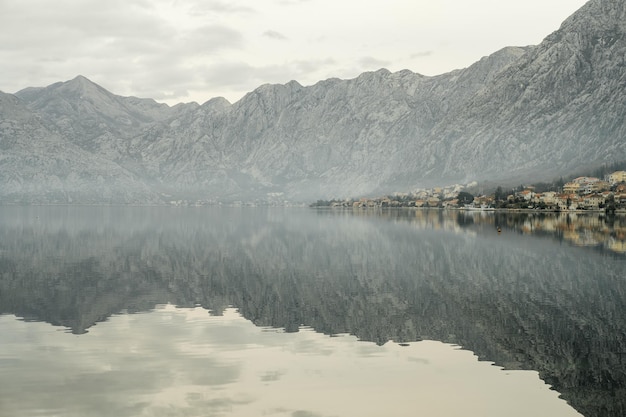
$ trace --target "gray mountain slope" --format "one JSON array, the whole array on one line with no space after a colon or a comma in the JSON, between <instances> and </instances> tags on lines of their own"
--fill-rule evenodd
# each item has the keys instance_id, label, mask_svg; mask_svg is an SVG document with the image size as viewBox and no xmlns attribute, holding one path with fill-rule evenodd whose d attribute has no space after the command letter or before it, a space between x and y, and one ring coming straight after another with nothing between
<instances>
[{"instance_id":1,"label":"gray mountain slope","mask_svg":"<svg viewBox=\"0 0 626 417\"><path fill-rule=\"evenodd\" d=\"M158 195L135 176L110 160L84 150L70 142L64 137L49 129L40 116L30 111L16 96L0 93L0 201L7 203L155 203L159 202Z\"/></svg>"},{"instance_id":2,"label":"gray mountain slope","mask_svg":"<svg viewBox=\"0 0 626 417\"><path fill-rule=\"evenodd\" d=\"M123 97L115 95L82 76L78 76L71 81L56 83L48 87L36 89L30 88L21 91L16 94L30 110L38 114L49 123L47 127L87 151L115 160L130 152L130 139L156 123L168 119L197 106L193 104L170 107L164 104L160 104L151 99L141 99L133 97Z\"/></svg>"},{"instance_id":3,"label":"gray mountain slope","mask_svg":"<svg viewBox=\"0 0 626 417\"><path fill-rule=\"evenodd\" d=\"M539 45L523 48L507 47L466 68L430 78L407 70L393 73L383 69L350 80L330 79L305 87L293 81L283 85L262 85L232 105L219 97L200 106L192 104L169 107L150 100L116 96L83 77L44 88L29 88L3 98L0 119L3 133L2 178L12 178L22 171L18 184L28 184L27 178L46 178L45 188L56 181L48 178L98 178L111 196L119 186L120 201L139 202L166 195L168 199L250 200L275 195L294 200L357 196L410 190L417 187L475 180L496 182L544 180L608 162L626 160L626 64L626 0L591 0ZM0 184L0 196L24 194L26 201L48 201L42 187L31 187ZM67 161L65 171L55 172L54 165L31 162L27 171L5 161L46 160L53 157ZM64 181L68 201L78 201L71 196L73 181ZM57 155L42 143L57 142ZM114 173L114 180L96 173Z\"/></svg>"},{"instance_id":4,"label":"gray mountain slope","mask_svg":"<svg viewBox=\"0 0 626 417\"><path fill-rule=\"evenodd\" d=\"M392 178L405 169L404 154L415 139L426 135L442 115L459 107L495 75L524 52L522 48L506 48L466 69L435 77L426 77L406 70L394 73L384 70L364 74L353 80L328 79L306 88L293 81L285 85L263 85L231 106L203 106L192 115L186 114L160 133L160 138L145 149L144 160L154 160L158 154L160 179L163 183L192 188L199 184L217 194L220 186L239 192L250 192L258 197L265 192L280 191L295 199L364 194L379 188L385 179ZM414 186L417 179L396 186Z\"/></svg>"},{"instance_id":5,"label":"gray mountain slope","mask_svg":"<svg viewBox=\"0 0 626 417\"><path fill-rule=\"evenodd\" d=\"M500 74L471 100L463 110L445 117L433 132L433 137L441 137L448 148L453 150L443 155L445 170L466 156L463 168L469 177L478 177L482 171L485 177L511 178L517 176L536 178L562 173L612 160L626 159L626 126L624 122L626 97L626 3L622 0L595 0L590 2L563 23L560 29L549 36L538 46L529 50L527 54Z\"/></svg>"}]
</instances>

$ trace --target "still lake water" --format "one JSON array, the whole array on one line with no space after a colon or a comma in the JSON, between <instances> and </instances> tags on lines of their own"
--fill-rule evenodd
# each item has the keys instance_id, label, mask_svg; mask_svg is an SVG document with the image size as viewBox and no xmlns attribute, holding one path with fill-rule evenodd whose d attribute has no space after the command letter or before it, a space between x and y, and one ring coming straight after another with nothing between
<instances>
[{"instance_id":1,"label":"still lake water","mask_svg":"<svg viewBox=\"0 0 626 417\"><path fill-rule=\"evenodd\" d=\"M412 416L626 416L626 220L583 216L543 216L399 210L381 211L346 211L270 208L0 207L0 415L4 417L55 416L285 416L289 417Z\"/></svg>"}]
</instances>

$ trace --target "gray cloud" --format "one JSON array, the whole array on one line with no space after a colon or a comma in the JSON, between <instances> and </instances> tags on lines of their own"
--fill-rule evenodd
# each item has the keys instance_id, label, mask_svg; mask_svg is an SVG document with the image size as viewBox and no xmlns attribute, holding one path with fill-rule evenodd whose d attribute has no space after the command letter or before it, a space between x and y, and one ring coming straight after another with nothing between
<instances>
[{"instance_id":1,"label":"gray cloud","mask_svg":"<svg viewBox=\"0 0 626 417\"><path fill-rule=\"evenodd\" d=\"M238 88L244 88L249 85L251 79L257 82L261 72L266 72L262 68L254 67L249 64L242 62L233 63L226 62L215 64L207 68L203 76L203 80L207 87Z\"/></svg>"},{"instance_id":2,"label":"gray cloud","mask_svg":"<svg viewBox=\"0 0 626 417\"><path fill-rule=\"evenodd\" d=\"M373 57L361 57L358 62L360 66L367 68L373 69L377 69L391 65L389 61L381 60L377 59Z\"/></svg>"},{"instance_id":3,"label":"gray cloud","mask_svg":"<svg viewBox=\"0 0 626 417\"><path fill-rule=\"evenodd\" d=\"M184 34L181 38L182 42L179 46L181 49L180 54L205 54L215 52L222 49L240 49L243 45L243 35L239 32L233 29L223 26L205 26Z\"/></svg>"},{"instance_id":4,"label":"gray cloud","mask_svg":"<svg viewBox=\"0 0 626 417\"><path fill-rule=\"evenodd\" d=\"M309 74L314 73L333 66L338 62L332 58L327 58L320 60L300 60L293 62L293 65L299 74Z\"/></svg>"},{"instance_id":5,"label":"gray cloud","mask_svg":"<svg viewBox=\"0 0 626 417\"><path fill-rule=\"evenodd\" d=\"M262 34L265 38L266 37L277 40L287 40L288 38L284 35L276 31L270 30L266 31Z\"/></svg>"},{"instance_id":6,"label":"gray cloud","mask_svg":"<svg viewBox=\"0 0 626 417\"><path fill-rule=\"evenodd\" d=\"M114 0L105 2L89 1L57 1L52 8L50 3L42 0L29 1L29 7L9 7L0 19L3 29L0 44L3 49L13 46L38 48L65 40L58 45L70 50L79 44L91 41L95 38L134 37L157 37L173 32L173 28L168 28L165 22L150 11L151 7L148 2ZM10 43L4 41L10 38L14 41ZM9 29L21 29L15 33ZM21 36L14 36L17 32Z\"/></svg>"}]
</instances>

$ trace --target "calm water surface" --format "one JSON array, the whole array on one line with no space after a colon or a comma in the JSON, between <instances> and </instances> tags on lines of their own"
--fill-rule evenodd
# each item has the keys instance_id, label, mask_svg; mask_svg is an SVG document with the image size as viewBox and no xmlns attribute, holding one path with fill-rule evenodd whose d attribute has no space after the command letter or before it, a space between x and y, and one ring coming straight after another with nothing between
<instances>
[{"instance_id":1,"label":"calm water surface","mask_svg":"<svg viewBox=\"0 0 626 417\"><path fill-rule=\"evenodd\" d=\"M626 290L625 221L587 216L537 216L425 211L362 212L298 209L47 207L1 207L0 212L0 416L278 416L301 417L354 416L626 416Z\"/></svg>"}]
</instances>

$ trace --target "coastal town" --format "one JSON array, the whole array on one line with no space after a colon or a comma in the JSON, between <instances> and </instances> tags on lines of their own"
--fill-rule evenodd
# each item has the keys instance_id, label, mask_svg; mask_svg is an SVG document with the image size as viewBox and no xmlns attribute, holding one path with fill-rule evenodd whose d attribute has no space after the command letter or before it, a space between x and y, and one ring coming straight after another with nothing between
<instances>
[{"instance_id":1,"label":"coastal town","mask_svg":"<svg viewBox=\"0 0 626 417\"><path fill-rule=\"evenodd\" d=\"M614 171L603 178L584 176L575 178L558 186L554 186L552 190L541 190L535 185L522 186L506 191L499 187L489 194L470 192L479 188L476 182L464 185L455 184L451 186L417 190L409 193L396 193L385 197L333 200L320 200L310 206L315 207L374 208L397 207L434 208L472 210L519 210L572 211L595 211L611 213L626 213L626 171Z\"/></svg>"}]
</instances>

